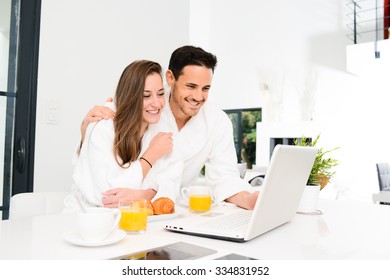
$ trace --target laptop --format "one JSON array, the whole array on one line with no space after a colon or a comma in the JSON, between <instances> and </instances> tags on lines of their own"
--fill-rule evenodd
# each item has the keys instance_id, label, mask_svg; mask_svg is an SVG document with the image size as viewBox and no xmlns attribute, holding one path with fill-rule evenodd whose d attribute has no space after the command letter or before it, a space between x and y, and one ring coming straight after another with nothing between
<instances>
[{"instance_id":1,"label":"laptop","mask_svg":"<svg viewBox=\"0 0 390 280\"><path fill-rule=\"evenodd\" d=\"M232 205L215 207L208 213L197 215L190 215L185 217L172 220L166 223L164 228L169 231L180 233L227 240L231 241L242 242L248 241L273 229L292 220L297 211L302 194L312 168L318 149L313 147L307 147L288 145L277 145L273 151L263 184L260 188L260 193L257 201L254 210L246 210Z\"/></svg>"}]
</instances>

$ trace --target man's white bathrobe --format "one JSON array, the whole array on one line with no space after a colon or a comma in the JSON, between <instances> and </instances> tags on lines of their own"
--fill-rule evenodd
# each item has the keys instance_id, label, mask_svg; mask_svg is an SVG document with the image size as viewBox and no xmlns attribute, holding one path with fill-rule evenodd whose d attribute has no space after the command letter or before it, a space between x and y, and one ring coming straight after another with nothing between
<instances>
[{"instance_id":1,"label":"man's white bathrobe","mask_svg":"<svg viewBox=\"0 0 390 280\"><path fill-rule=\"evenodd\" d=\"M124 168L120 167L116 161L113 153L114 133L113 119L103 120L98 122L90 123L87 129L85 139L78 157L75 157L74 164L73 178L74 182L71 193L65 200L65 211L78 210L76 196L80 199L85 206L102 206L102 192L113 188L150 189L154 189L158 192L154 198L162 197L169 197L175 200L179 195L180 183L182 171L182 161L179 155L174 151L169 155L161 158L157 161L143 180L142 168L139 159L129 164ZM142 139L142 148L140 157L148 147L150 142L156 133L164 130L149 129L148 127ZM115 110L113 103L107 103L106 105Z\"/></svg>"},{"instance_id":2,"label":"man's white bathrobe","mask_svg":"<svg viewBox=\"0 0 390 280\"><path fill-rule=\"evenodd\" d=\"M201 108L199 112L187 122L185 126L179 131L177 127L176 122L169 105L169 95L167 94L166 106L165 106L159 123L149 127L157 131L169 131L173 132L175 141L173 150L180 151L181 156L184 161L182 178L181 183L181 187L197 184L199 184L199 175L202 168L205 164L205 184L214 188L214 194L215 202L220 202L233 195L241 191L246 191L253 192L253 189L247 182L240 178L237 163L237 158L234 144L232 124L225 112L215 106L211 101L207 101Z\"/></svg>"}]
</instances>

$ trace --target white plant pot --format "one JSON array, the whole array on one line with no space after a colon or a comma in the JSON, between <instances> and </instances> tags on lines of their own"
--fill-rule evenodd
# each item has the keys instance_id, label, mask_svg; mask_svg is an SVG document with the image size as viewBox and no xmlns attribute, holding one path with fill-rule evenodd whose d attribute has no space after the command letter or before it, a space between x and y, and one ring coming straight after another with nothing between
<instances>
[{"instance_id":1,"label":"white plant pot","mask_svg":"<svg viewBox=\"0 0 390 280\"><path fill-rule=\"evenodd\" d=\"M301 198L297 212L304 213L313 213L317 212L317 208L319 195L320 191L320 185L316 186L306 185L305 188Z\"/></svg>"}]
</instances>

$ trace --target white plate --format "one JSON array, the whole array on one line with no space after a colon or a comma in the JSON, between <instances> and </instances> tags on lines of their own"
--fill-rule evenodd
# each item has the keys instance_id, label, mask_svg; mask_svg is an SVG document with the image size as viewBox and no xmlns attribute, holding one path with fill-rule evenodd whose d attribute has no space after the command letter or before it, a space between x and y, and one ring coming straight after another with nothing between
<instances>
[{"instance_id":1,"label":"white plate","mask_svg":"<svg viewBox=\"0 0 390 280\"><path fill-rule=\"evenodd\" d=\"M166 214L156 215L148 216L148 222L152 222L164 220L171 219L175 218L179 216L179 213L173 213L171 214Z\"/></svg>"},{"instance_id":2,"label":"white plate","mask_svg":"<svg viewBox=\"0 0 390 280\"><path fill-rule=\"evenodd\" d=\"M77 231L69 231L63 234L63 238L68 242L75 245L91 247L102 246L113 244L121 240L126 236L126 232L122 230L117 229L112 232L107 238L101 241L97 241L91 242L83 240Z\"/></svg>"}]
</instances>

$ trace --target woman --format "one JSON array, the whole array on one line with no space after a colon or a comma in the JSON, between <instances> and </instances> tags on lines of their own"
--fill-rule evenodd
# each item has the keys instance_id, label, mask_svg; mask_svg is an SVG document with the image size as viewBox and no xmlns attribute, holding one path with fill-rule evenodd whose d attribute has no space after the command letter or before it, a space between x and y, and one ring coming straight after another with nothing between
<instances>
[{"instance_id":1,"label":"woman","mask_svg":"<svg viewBox=\"0 0 390 280\"><path fill-rule=\"evenodd\" d=\"M71 195L65 201L66 209L74 210L78 209L77 198L86 206L103 206L102 200L106 200L104 204L110 206L108 202L111 198L111 194L115 193L116 197L115 201L127 198L137 197L152 200L165 182L168 188L177 188L171 182L180 182L180 178L174 178L181 173L178 169L179 164L177 160L164 161L171 165L173 161L177 163L176 168L171 169L169 175L165 174L159 183L158 178L147 185L143 184L144 178L161 157L167 157L172 151L172 133L159 132L155 135L148 131L148 126L159 121L162 109L165 104L164 90L161 73L161 66L156 62L141 60L132 63L126 67L122 74L117 87L114 102L108 102L107 106L116 111L114 119L104 119L98 122L90 123L87 128L84 141L75 165L73 176L74 182Z\"/></svg>"}]
</instances>

